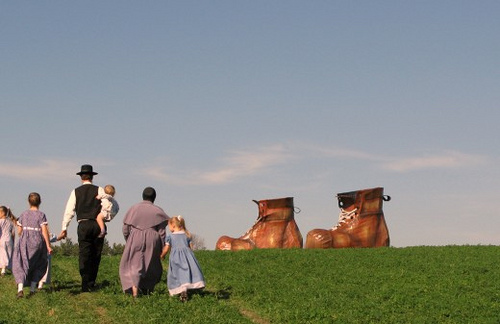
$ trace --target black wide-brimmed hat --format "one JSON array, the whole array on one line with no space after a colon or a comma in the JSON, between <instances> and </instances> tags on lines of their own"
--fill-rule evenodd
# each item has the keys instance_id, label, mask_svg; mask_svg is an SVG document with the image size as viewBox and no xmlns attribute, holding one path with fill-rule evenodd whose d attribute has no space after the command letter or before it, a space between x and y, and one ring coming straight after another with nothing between
<instances>
[{"instance_id":1,"label":"black wide-brimmed hat","mask_svg":"<svg viewBox=\"0 0 500 324\"><path fill-rule=\"evenodd\" d=\"M85 164L81 166L81 171L75 174L79 175L86 174L96 175L99 173L94 172L93 169L92 165L86 164Z\"/></svg>"}]
</instances>

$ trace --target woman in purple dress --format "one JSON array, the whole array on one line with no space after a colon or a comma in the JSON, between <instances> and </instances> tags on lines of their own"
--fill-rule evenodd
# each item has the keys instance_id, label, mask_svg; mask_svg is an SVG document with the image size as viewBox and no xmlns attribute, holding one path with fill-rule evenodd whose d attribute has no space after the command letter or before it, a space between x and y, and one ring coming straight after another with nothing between
<instances>
[{"instance_id":1,"label":"woman in purple dress","mask_svg":"<svg viewBox=\"0 0 500 324\"><path fill-rule=\"evenodd\" d=\"M50 245L47 219L45 214L39 210L41 199L38 193L33 192L29 194L28 201L30 206L29 210L23 212L19 217L17 222L19 238L15 248L13 260L13 272L18 288L17 298L22 298L24 295L23 291L24 285L30 285L30 294L34 294L36 290L38 282L42 279L47 269L47 253L52 253L52 249Z\"/></svg>"},{"instance_id":2,"label":"woman in purple dress","mask_svg":"<svg viewBox=\"0 0 500 324\"><path fill-rule=\"evenodd\" d=\"M123 225L123 234L126 241L120 264L119 273L123 291L137 297L140 292L147 294L152 292L155 286L161 279L163 271L160 256L166 233L166 226L169 218L165 212L159 207L153 204L156 197L156 191L150 187L146 187L143 192L143 201L131 207L127 212L124 218Z\"/></svg>"}]
</instances>

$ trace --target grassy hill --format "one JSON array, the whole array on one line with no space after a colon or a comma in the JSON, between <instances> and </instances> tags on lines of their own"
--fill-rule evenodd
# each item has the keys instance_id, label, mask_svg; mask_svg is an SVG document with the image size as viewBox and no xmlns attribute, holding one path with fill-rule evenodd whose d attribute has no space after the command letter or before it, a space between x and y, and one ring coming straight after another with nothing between
<instances>
[{"instance_id":1,"label":"grassy hill","mask_svg":"<svg viewBox=\"0 0 500 324\"><path fill-rule=\"evenodd\" d=\"M500 323L500 246L457 246L423 247L400 248L307 250L303 249L283 250L259 250L235 252L217 251L196 251L207 281L207 287L202 293L193 295L184 305L177 298L168 296L165 280L158 285L154 294L134 300L122 293L118 275L119 256L103 257L98 279L100 290L90 293L79 293L79 278L76 257L53 256L53 292L46 290L29 298L15 299L16 288L12 274L0 279L0 292L1 300L0 323L243 323Z\"/></svg>"}]
</instances>

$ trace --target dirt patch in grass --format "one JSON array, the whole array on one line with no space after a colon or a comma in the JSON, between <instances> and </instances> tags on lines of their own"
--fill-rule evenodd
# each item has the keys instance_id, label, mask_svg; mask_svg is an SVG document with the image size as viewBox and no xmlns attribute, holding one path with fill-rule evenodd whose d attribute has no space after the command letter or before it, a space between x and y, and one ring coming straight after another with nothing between
<instances>
[{"instance_id":1,"label":"dirt patch in grass","mask_svg":"<svg viewBox=\"0 0 500 324\"><path fill-rule=\"evenodd\" d=\"M264 319L254 312L250 310L242 308L240 308L239 311L242 315L250 320L254 323L261 324L270 324L270 322Z\"/></svg>"}]
</instances>

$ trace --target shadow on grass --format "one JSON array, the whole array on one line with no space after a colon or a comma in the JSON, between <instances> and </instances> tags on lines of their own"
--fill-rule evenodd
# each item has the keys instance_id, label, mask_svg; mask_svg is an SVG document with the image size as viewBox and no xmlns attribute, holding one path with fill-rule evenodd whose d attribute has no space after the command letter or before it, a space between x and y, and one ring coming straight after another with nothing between
<instances>
[{"instance_id":1,"label":"shadow on grass","mask_svg":"<svg viewBox=\"0 0 500 324\"><path fill-rule=\"evenodd\" d=\"M72 291L76 289L81 289L81 283L77 281L64 281L66 282L58 281L53 281L50 287L51 289L52 290L57 292L58 291L68 290Z\"/></svg>"},{"instance_id":2,"label":"shadow on grass","mask_svg":"<svg viewBox=\"0 0 500 324\"><path fill-rule=\"evenodd\" d=\"M218 300L229 300L231 296L232 292L231 293L232 287L228 285L228 287L215 291L206 289L202 289L188 290L188 294L189 298L196 296L203 298L209 297L210 298L214 298ZM72 295L77 295L82 293L81 288L81 281L53 281L47 288L47 292L51 292L68 291ZM141 297L145 296L158 295L168 294L168 290L164 289L158 289L153 292L146 291L141 291L139 296ZM90 291L98 291L112 286L109 280L105 280L100 283L97 283L95 287ZM131 295L131 291L125 291L124 293L127 295Z\"/></svg>"},{"instance_id":3,"label":"shadow on grass","mask_svg":"<svg viewBox=\"0 0 500 324\"><path fill-rule=\"evenodd\" d=\"M66 282L58 281L53 281L51 285L49 287L49 291L52 292L52 291L56 292L60 291L69 290L69 294L76 295L82 293L82 289L81 282L77 281L64 281ZM108 287L112 284L107 280L102 281L104 282L98 283L90 290L93 291L97 291Z\"/></svg>"},{"instance_id":4,"label":"shadow on grass","mask_svg":"<svg viewBox=\"0 0 500 324\"><path fill-rule=\"evenodd\" d=\"M230 299L232 287L226 287L228 288L221 289L217 291L213 291L205 289L189 290L188 291L188 295L191 299L192 296L199 296L202 298L208 297L215 298L219 300L226 300Z\"/></svg>"},{"instance_id":5,"label":"shadow on grass","mask_svg":"<svg viewBox=\"0 0 500 324\"><path fill-rule=\"evenodd\" d=\"M227 300L230 298L231 292L232 287L228 287L217 291L213 291L206 289L198 289L188 290L188 300L196 296L199 298L214 298L218 300ZM139 293L138 298L142 298L152 296L169 296L168 290L160 288L161 289L156 289L152 292L148 292L140 290ZM124 292L127 295L132 296L132 291L130 289Z\"/></svg>"}]
</instances>

